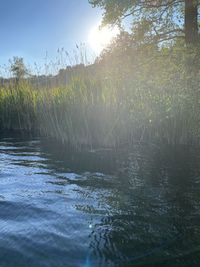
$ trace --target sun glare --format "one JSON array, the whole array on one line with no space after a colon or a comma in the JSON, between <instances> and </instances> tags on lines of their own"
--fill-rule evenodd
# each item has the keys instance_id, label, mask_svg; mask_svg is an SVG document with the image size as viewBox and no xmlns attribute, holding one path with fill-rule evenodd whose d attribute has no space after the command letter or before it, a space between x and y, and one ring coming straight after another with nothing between
<instances>
[{"instance_id":1,"label":"sun glare","mask_svg":"<svg viewBox=\"0 0 200 267\"><path fill-rule=\"evenodd\" d=\"M96 54L99 54L111 41L119 32L119 28L116 26L111 28L111 27L106 26L102 28L98 27L100 26L98 25L94 27L93 27L90 32L89 35L89 39L88 37L89 44Z\"/></svg>"}]
</instances>

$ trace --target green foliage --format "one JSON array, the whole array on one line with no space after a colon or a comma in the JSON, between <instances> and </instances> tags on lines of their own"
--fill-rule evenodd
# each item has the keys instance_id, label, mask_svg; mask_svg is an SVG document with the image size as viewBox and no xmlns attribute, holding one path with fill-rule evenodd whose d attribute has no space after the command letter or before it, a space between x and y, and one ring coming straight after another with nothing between
<instances>
[{"instance_id":1,"label":"green foliage","mask_svg":"<svg viewBox=\"0 0 200 267\"><path fill-rule=\"evenodd\" d=\"M122 20L128 17L132 19L133 27L133 32L138 38L139 42L159 42L167 41L179 37L185 37L186 43L192 43L194 44L199 41L198 32L198 12L199 6L197 0L163 0L149 1L127 0L119 1L121 0L89 0L89 3L94 7L99 7L104 10L103 21L103 25L110 24L116 24L121 25Z\"/></svg>"},{"instance_id":2,"label":"green foliage","mask_svg":"<svg viewBox=\"0 0 200 267\"><path fill-rule=\"evenodd\" d=\"M23 58L15 57L14 56L13 60L10 61L11 67L10 65L10 69L16 79L17 83L18 82L24 78L27 73L27 70L25 65L24 62Z\"/></svg>"},{"instance_id":3,"label":"green foliage","mask_svg":"<svg viewBox=\"0 0 200 267\"><path fill-rule=\"evenodd\" d=\"M190 51L177 44L171 47L164 47L159 49L155 46L147 45L136 48L131 46L130 36L124 32L111 47L106 50L95 64L90 68L91 72L85 71L80 74L75 73L67 86L42 89L38 90L34 89L27 82L21 82L17 89L12 86L0 89L0 125L1 129L25 130L30 132L37 131L42 135L54 137L63 142L77 147L88 146L110 146L114 147L128 145L134 142L151 142L175 144L180 143L184 144L198 142L200 133L200 117L199 112L200 100L199 49ZM127 44L125 49L124 42Z\"/></svg>"}]
</instances>

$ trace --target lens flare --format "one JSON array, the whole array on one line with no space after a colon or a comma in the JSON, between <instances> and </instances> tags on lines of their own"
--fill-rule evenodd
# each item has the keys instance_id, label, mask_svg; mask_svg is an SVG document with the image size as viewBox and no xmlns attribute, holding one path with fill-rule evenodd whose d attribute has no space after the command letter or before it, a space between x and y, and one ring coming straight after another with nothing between
<instances>
[{"instance_id":1,"label":"lens flare","mask_svg":"<svg viewBox=\"0 0 200 267\"><path fill-rule=\"evenodd\" d=\"M96 54L99 54L112 40L115 37L119 34L119 29L117 26L111 27L106 26L102 28L98 25L94 27L90 31L88 39L89 43L89 44Z\"/></svg>"}]
</instances>

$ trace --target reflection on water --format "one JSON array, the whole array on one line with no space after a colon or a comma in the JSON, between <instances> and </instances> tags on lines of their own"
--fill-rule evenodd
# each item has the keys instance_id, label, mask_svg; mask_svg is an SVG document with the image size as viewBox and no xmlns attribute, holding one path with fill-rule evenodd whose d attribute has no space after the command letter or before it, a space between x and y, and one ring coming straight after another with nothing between
<instances>
[{"instance_id":1,"label":"reflection on water","mask_svg":"<svg viewBox=\"0 0 200 267\"><path fill-rule=\"evenodd\" d=\"M58 145L49 140L18 138L5 138L1 137L0 143L0 267L7 267L56 267L72 266L77 267L120 266L124 267L135 266L170 266L181 267L200 266L200 198L199 194L200 186L200 153L197 148L179 147L155 147L150 145L134 146L128 153L126 149L119 151L103 150L76 152Z\"/></svg>"}]
</instances>

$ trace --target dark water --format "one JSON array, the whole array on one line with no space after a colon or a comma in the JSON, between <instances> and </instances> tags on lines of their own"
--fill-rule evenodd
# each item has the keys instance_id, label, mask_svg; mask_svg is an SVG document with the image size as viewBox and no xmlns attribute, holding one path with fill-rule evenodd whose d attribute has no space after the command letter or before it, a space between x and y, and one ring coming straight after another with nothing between
<instances>
[{"instance_id":1,"label":"dark water","mask_svg":"<svg viewBox=\"0 0 200 267\"><path fill-rule=\"evenodd\" d=\"M107 150L92 151L79 153L40 139L0 138L0 267L62 267L153 266L185 266L189 267L200 266L200 153L198 148L179 147L173 148L167 147L163 148L150 146L135 146L128 153L125 149L118 152Z\"/></svg>"}]
</instances>

